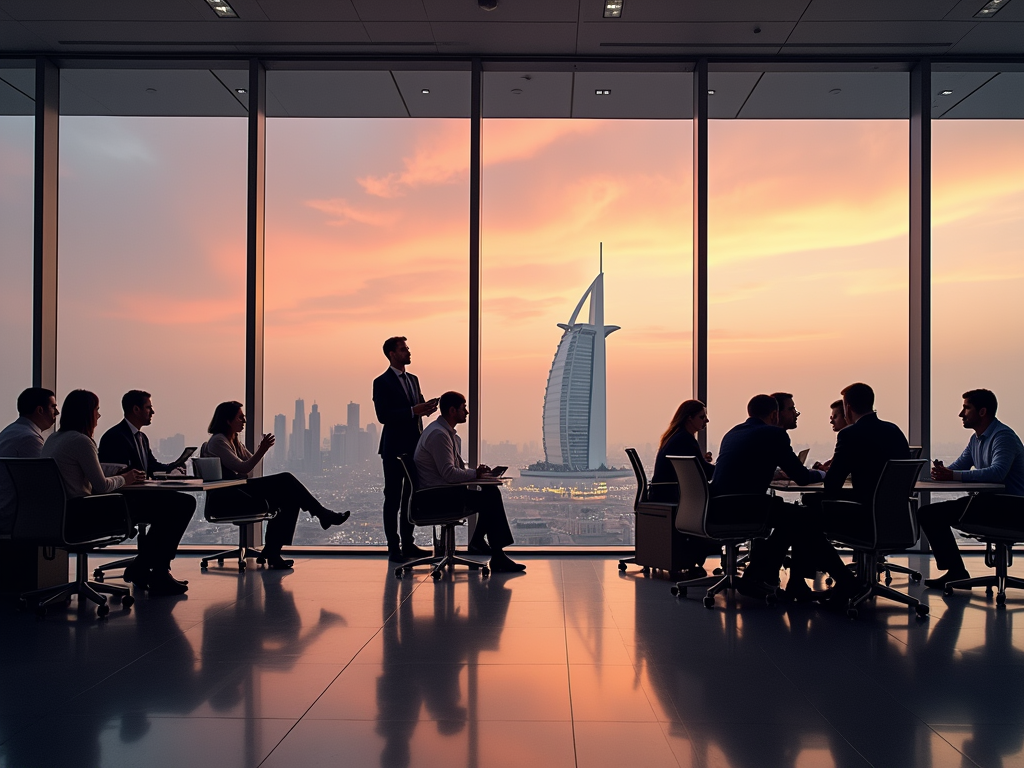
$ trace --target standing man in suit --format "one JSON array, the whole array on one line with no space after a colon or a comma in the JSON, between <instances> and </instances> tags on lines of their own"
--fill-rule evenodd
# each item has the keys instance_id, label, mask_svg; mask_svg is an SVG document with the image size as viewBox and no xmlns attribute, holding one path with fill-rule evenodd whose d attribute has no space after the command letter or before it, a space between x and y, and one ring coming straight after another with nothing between
<instances>
[{"instance_id":1,"label":"standing man in suit","mask_svg":"<svg viewBox=\"0 0 1024 768\"><path fill-rule=\"evenodd\" d=\"M149 533L139 538L139 556L125 569L124 579L157 594L182 594L186 589L187 581L177 581L170 575L170 562L175 556L177 547L195 511L197 501L190 495L167 490L155 490L124 495L133 524L149 524ZM122 464L150 475L156 472L166 472L181 466L159 463L152 453L148 437L142 432L142 428L150 425L155 412L149 392L132 389L122 397L123 420L106 431L99 442L99 457L102 462Z\"/></svg>"},{"instance_id":2,"label":"standing man in suit","mask_svg":"<svg viewBox=\"0 0 1024 768\"><path fill-rule=\"evenodd\" d=\"M388 559L393 562L403 562L407 559L424 556L429 553L415 545L413 538L414 526L407 520L402 518L402 511L413 489L405 487L404 473L396 457L404 454L413 455L422 430L422 417L432 415L438 408L438 399L424 400L417 377L405 370L411 362L411 352L405 336L396 336L385 340L382 350L389 361L389 368L373 381L373 400L377 419L383 426L379 448L384 474L383 524L388 547Z\"/></svg>"}]
</instances>

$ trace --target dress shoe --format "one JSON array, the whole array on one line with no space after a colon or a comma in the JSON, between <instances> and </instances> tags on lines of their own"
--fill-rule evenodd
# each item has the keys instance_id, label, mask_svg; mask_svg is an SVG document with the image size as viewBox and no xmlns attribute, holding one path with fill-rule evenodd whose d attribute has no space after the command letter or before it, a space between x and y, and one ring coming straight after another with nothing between
<instances>
[{"instance_id":1,"label":"dress shoe","mask_svg":"<svg viewBox=\"0 0 1024 768\"><path fill-rule=\"evenodd\" d=\"M153 571L150 576L147 587L150 596L170 596L183 594L188 590L187 586L180 583L172 578L169 572L159 572Z\"/></svg>"},{"instance_id":2,"label":"dress shoe","mask_svg":"<svg viewBox=\"0 0 1024 768\"><path fill-rule=\"evenodd\" d=\"M804 580L799 578L790 578L784 591L784 597L793 602L804 603L808 603L824 597L826 593L816 592L810 588Z\"/></svg>"},{"instance_id":3,"label":"dress shoe","mask_svg":"<svg viewBox=\"0 0 1024 768\"><path fill-rule=\"evenodd\" d=\"M509 573L526 571L526 565L512 561L502 550L493 550L491 556L489 566L492 571L497 572L504 572Z\"/></svg>"},{"instance_id":4,"label":"dress shoe","mask_svg":"<svg viewBox=\"0 0 1024 768\"><path fill-rule=\"evenodd\" d=\"M846 581L835 584L835 586L828 590L818 593L818 603L825 610L837 612L845 612L849 607L850 600L856 596L858 591L858 584L854 581Z\"/></svg>"},{"instance_id":5,"label":"dress shoe","mask_svg":"<svg viewBox=\"0 0 1024 768\"><path fill-rule=\"evenodd\" d=\"M141 564L137 559L135 559L124 568L122 578L125 582L143 585L148 581L150 571Z\"/></svg>"},{"instance_id":6,"label":"dress shoe","mask_svg":"<svg viewBox=\"0 0 1024 768\"><path fill-rule=\"evenodd\" d=\"M775 595L776 589L762 581L745 574L737 581L736 590L742 595L760 600L764 600L771 596Z\"/></svg>"},{"instance_id":7,"label":"dress shoe","mask_svg":"<svg viewBox=\"0 0 1024 768\"><path fill-rule=\"evenodd\" d=\"M467 547L468 555L487 556L491 554L491 548L485 544L478 544L470 543Z\"/></svg>"},{"instance_id":8,"label":"dress shoe","mask_svg":"<svg viewBox=\"0 0 1024 768\"><path fill-rule=\"evenodd\" d=\"M401 549L388 547L388 561L395 563L404 563L408 559L402 553Z\"/></svg>"},{"instance_id":9,"label":"dress shoe","mask_svg":"<svg viewBox=\"0 0 1024 768\"><path fill-rule=\"evenodd\" d=\"M276 555L266 556L266 564L269 569L278 570L292 570L294 565L294 561L290 559L284 559L279 554Z\"/></svg>"},{"instance_id":10,"label":"dress shoe","mask_svg":"<svg viewBox=\"0 0 1024 768\"><path fill-rule=\"evenodd\" d=\"M328 509L325 509L317 514L322 529L326 530L334 525L340 525L346 521L350 516L350 511L340 512L333 511Z\"/></svg>"},{"instance_id":11,"label":"dress shoe","mask_svg":"<svg viewBox=\"0 0 1024 768\"><path fill-rule=\"evenodd\" d=\"M433 552L429 550L420 547L414 544L402 546L401 554L407 559L412 559L433 556Z\"/></svg>"},{"instance_id":12,"label":"dress shoe","mask_svg":"<svg viewBox=\"0 0 1024 768\"><path fill-rule=\"evenodd\" d=\"M970 574L965 570L954 571L952 570L944 574L935 578L925 580L924 583L927 588L943 589L947 583L970 578Z\"/></svg>"}]
</instances>

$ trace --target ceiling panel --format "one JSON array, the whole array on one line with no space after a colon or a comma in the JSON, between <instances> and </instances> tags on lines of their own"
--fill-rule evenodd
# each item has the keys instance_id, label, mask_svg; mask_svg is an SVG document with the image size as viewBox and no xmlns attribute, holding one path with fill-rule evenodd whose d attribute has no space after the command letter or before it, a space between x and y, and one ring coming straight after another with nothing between
<instances>
[{"instance_id":1,"label":"ceiling panel","mask_svg":"<svg viewBox=\"0 0 1024 768\"><path fill-rule=\"evenodd\" d=\"M982 24L998 24L1010 21L1024 21L1024 5L1017 0L1006 4L999 10L998 14L987 19L974 19L975 15L987 0L960 0L956 6L946 17L948 19L976 21Z\"/></svg>"},{"instance_id":2,"label":"ceiling panel","mask_svg":"<svg viewBox=\"0 0 1024 768\"><path fill-rule=\"evenodd\" d=\"M834 21L841 20L878 21L883 20L904 21L941 20L958 4L958 0L869 0L857 0L853 3L848 0L812 0L801 20L808 21Z\"/></svg>"},{"instance_id":3,"label":"ceiling panel","mask_svg":"<svg viewBox=\"0 0 1024 768\"><path fill-rule=\"evenodd\" d=\"M82 20L110 21L127 19L153 21L200 21L214 16L211 10L207 17L197 5L189 0L147 0L143 2L127 4L120 0L90 0L86 3L79 0L47 0L43 2L36 0L0 0L0 9L16 20Z\"/></svg>"},{"instance_id":4,"label":"ceiling panel","mask_svg":"<svg viewBox=\"0 0 1024 768\"><path fill-rule=\"evenodd\" d=\"M431 25L440 54L465 55L470 53L520 55L571 55L576 53L576 25L572 23L518 23L512 22L500 25L482 22L435 22Z\"/></svg>"},{"instance_id":5,"label":"ceiling panel","mask_svg":"<svg viewBox=\"0 0 1024 768\"><path fill-rule=\"evenodd\" d=\"M739 115L742 119L875 119L908 118L909 114L909 74L897 72L865 73L853 72L817 73L797 72L766 72L758 82Z\"/></svg>"},{"instance_id":6,"label":"ceiling panel","mask_svg":"<svg viewBox=\"0 0 1024 768\"><path fill-rule=\"evenodd\" d=\"M387 71L307 71L273 70L267 73L267 91L273 94L283 113L272 112L268 103L268 116L308 117L406 117L408 113L391 73Z\"/></svg>"},{"instance_id":7,"label":"ceiling panel","mask_svg":"<svg viewBox=\"0 0 1024 768\"><path fill-rule=\"evenodd\" d=\"M352 0L354 6L358 13L359 18L364 21L426 21L427 17L422 0L388 0L384 3L380 0Z\"/></svg>"},{"instance_id":8,"label":"ceiling panel","mask_svg":"<svg viewBox=\"0 0 1024 768\"><path fill-rule=\"evenodd\" d=\"M331 0L327 3L323 0L257 0L268 21L359 21L360 17L350 0ZM387 3L379 3L383 5L390 5L391 0Z\"/></svg>"},{"instance_id":9,"label":"ceiling panel","mask_svg":"<svg viewBox=\"0 0 1024 768\"><path fill-rule=\"evenodd\" d=\"M976 24L953 48L951 52L959 54L1019 54L1024 53L1024 22L1001 21L997 23L989 22Z\"/></svg>"},{"instance_id":10,"label":"ceiling panel","mask_svg":"<svg viewBox=\"0 0 1024 768\"><path fill-rule=\"evenodd\" d=\"M12 116L17 115L33 115L35 110L32 95L34 91L34 70L28 69L0 69L0 115Z\"/></svg>"},{"instance_id":11,"label":"ceiling panel","mask_svg":"<svg viewBox=\"0 0 1024 768\"><path fill-rule=\"evenodd\" d=\"M247 113L223 84L209 70L65 69L61 71L61 115L170 116L243 116Z\"/></svg>"},{"instance_id":12,"label":"ceiling panel","mask_svg":"<svg viewBox=\"0 0 1024 768\"><path fill-rule=\"evenodd\" d=\"M708 105L710 119L731 119L736 117L763 73L757 72L717 72L711 71L708 76L709 90L715 90L714 94L709 96Z\"/></svg>"},{"instance_id":13,"label":"ceiling panel","mask_svg":"<svg viewBox=\"0 0 1024 768\"><path fill-rule=\"evenodd\" d=\"M472 74L467 71L394 71L393 74L411 117L469 118L471 111ZM423 93L424 89L429 90L428 94Z\"/></svg>"},{"instance_id":14,"label":"ceiling panel","mask_svg":"<svg viewBox=\"0 0 1024 768\"><path fill-rule=\"evenodd\" d=\"M888 22L830 21L825 22L801 21L787 42L786 52L807 52L800 49L825 50L833 53L875 53L895 50L924 52L943 52L962 38L971 29L972 23L955 21L900 21Z\"/></svg>"},{"instance_id":15,"label":"ceiling panel","mask_svg":"<svg viewBox=\"0 0 1024 768\"><path fill-rule=\"evenodd\" d=\"M237 90L242 89L248 92L249 80L249 75L248 70L225 70L219 69L212 70L214 75L229 91L247 114L249 97L247 93L239 94Z\"/></svg>"},{"instance_id":16,"label":"ceiling panel","mask_svg":"<svg viewBox=\"0 0 1024 768\"><path fill-rule=\"evenodd\" d=\"M691 22L696 21L743 22L795 21L801 18L810 0L773 0L770 4L760 0L732 0L728 3L716 2L709 3L685 2L678 0L625 0L621 18L604 20L602 0L585 0L581 5L580 17L582 21L605 23L611 25L639 22Z\"/></svg>"},{"instance_id":17,"label":"ceiling panel","mask_svg":"<svg viewBox=\"0 0 1024 768\"><path fill-rule=\"evenodd\" d=\"M422 43L425 50L429 45L429 52L434 52L434 45L433 34L430 23L425 22L363 22L363 26L367 33L370 40L376 44L399 43ZM417 52L421 51L417 47Z\"/></svg>"},{"instance_id":18,"label":"ceiling panel","mask_svg":"<svg viewBox=\"0 0 1024 768\"><path fill-rule=\"evenodd\" d=\"M772 54L785 42L794 26L792 22L769 22L757 24L744 22L730 23L657 23L650 22L625 25L612 25L597 23L580 24L579 49L580 54L609 55L640 55L661 56L677 54L694 56L698 51L711 50L735 54Z\"/></svg>"},{"instance_id":19,"label":"ceiling panel","mask_svg":"<svg viewBox=\"0 0 1024 768\"><path fill-rule=\"evenodd\" d=\"M1024 73L1011 73L1003 72L989 80L947 113L946 117L954 119L1024 119Z\"/></svg>"},{"instance_id":20,"label":"ceiling panel","mask_svg":"<svg viewBox=\"0 0 1024 768\"><path fill-rule=\"evenodd\" d=\"M483 89L482 108L484 118L567 118L571 116L573 78L572 72L488 72L483 73Z\"/></svg>"},{"instance_id":21,"label":"ceiling panel","mask_svg":"<svg viewBox=\"0 0 1024 768\"><path fill-rule=\"evenodd\" d=\"M579 17L580 0L498 0L498 8L492 11L486 11L480 8L476 0L422 0L428 17L432 21L451 21L474 22L496 25L512 22L576 22ZM592 4L601 0L584 0Z\"/></svg>"},{"instance_id":22,"label":"ceiling panel","mask_svg":"<svg viewBox=\"0 0 1024 768\"><path fill-rule=\"evenodd\" d=\"M933 118L941 118L986 82L995 76L995 72L933 72L931 80L931 105Z\"/></svg>"},{"instance_id":23,"label":"ceiling panel","mask_svg":"<svg viewBox=\"0 0 1024 768\"><path fill-rule=\"evenodd\" d=\"M688 119L692 117L692 74L687 72L577 72L574 79L572 110L572 118L671 119ZM599 95L595 92L600 89L611 91L608 95Z\"/></svg>"}]
</instances>

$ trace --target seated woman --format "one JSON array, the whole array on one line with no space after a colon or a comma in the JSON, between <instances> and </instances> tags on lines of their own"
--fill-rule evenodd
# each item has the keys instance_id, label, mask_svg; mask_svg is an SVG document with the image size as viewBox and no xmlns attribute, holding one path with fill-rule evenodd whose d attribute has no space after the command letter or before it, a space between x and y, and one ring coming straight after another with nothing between
<instances>
[{"instance_id":1,"label":"seated woman","mask_svg":"<svg viewBox=\"0 0 1024 768\"><path fill-rule=\"evenodd\" d=\"M272 434L264 435L255 453L250 453L238 438L246 422L241 403L233 400L217 405L208 430L213 437L203 446L202 456L220 458L223 475L226 479L246 477L245 495L262 505L278 510L277 515L267 522L263 554L269 567L277 569L291 569L294 561L281 558L282 546L291 544L300 508L305 510L318 519L323 530L343 523L350 517L350 512L336 512L326 508L289 472L254 478L249 476L276 441ZM211 493L220 495L233 490L229 488Z\"/></svg>"},{"instance_id":2,"label":"seated woman","mask_svg":"<svg viewBox=\"0 0 1024 768\"><path fill-rule=\"evenodd\" d=\"M709 421L704 403L698 400L687 400L680 404L662 437L656 457L649 500L653 502L678 503L678 488L675 471L667 456L695 456L699 458L706 477L710 482L714 472L714 466L711 462L711 452L702 452L696 437L697 432L705 429ZM673 532L683 540L684 580L705 575L703 565L707 556L721 551L720 545L714 542Z\"/></svg>"},{"instance_id":3,"label":"seated woman","mask_svg":"<svg viewBox=\"0 0 1024 768\"><path fill-rule=\"evenodd\" d=\"M100 417L98 396L88 390L74 390L67 395L62 406L59 431L45 441L41 455L55 459L68 496L73 499L97 493L107 494L145 479L145 473L131 468L114 477L105 477L93 436ZM138 586L148 590L152 596L183 594L187 589L186 583L174 579L170 572L170 562L174 557L179 542L195 510L196 500L187 494L159 491L148 492L144 494L126 495L125 499L133 524L150 523L149 534L139 542L139 552L131 580ZM102 525L102 521L90 520L88 526Z\"/></svg>"}]
</instances>

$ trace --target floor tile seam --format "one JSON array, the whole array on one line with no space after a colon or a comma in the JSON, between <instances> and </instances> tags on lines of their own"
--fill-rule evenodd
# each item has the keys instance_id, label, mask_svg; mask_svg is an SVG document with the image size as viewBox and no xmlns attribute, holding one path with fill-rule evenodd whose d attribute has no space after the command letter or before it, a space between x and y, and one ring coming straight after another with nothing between
<instances>
[{"instance_id":1,"label":"floor tile seam","mask_svg":"<svg viewBox=\"0 0 1024 768\"><path fill-rule=\"evenodd\" d=\"M396 617L402 605L414 595L425 581L413 581L413 588L405 598L399 601L398 605L385 617L378 628L352 656L324 688L267 753L261 761L257 764L257 768L266 763L281 745L323 697L330 688L353 663L354 659L382 632L385 625Z\"/></svg>"},{"instance_id":2,"label":"floor tile seam","mask_svg":"<svg viewBox=\"0 0 1024 768\"><path fill-rule=\"evenodd\" d=\"M572 737L573 753L574 768L579 768L579 758L577 745L576 726L571 681L569 671L569 664L570 656L569 651L568 628L565 624L566 610L565 602L563 599L562 604L563 628L563 638L565 654L565 660L564 671L568 702L569 702L570 732ZM563 594L565 586L564 570L560 568L558 582Z\"/></svg>"},{"instance_id":3,"label":"floor tile seam","mask_svg":"<svg viewBox=\"0 0 1024 768\"><path fill-rule=\"evenodd\" d=\"M975 761L969 756L947 739L930 724L925 723L926 727L934 734L961 756L962 759L967 761L968 764L977 768L984 768L980 764Z\"/></svg>"}]
</instances>

